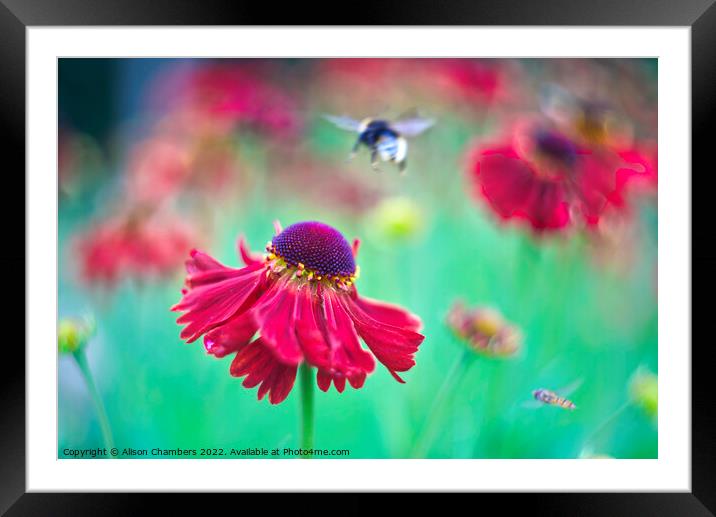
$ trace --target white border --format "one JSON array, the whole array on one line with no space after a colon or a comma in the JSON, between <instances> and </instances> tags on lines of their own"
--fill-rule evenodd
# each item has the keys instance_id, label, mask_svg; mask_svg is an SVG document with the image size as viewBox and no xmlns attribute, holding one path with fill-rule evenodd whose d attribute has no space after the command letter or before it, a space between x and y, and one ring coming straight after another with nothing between
<instances>
[{"instance_id":1,"label":"white border","mask_svg":"<svg viewBox=\"0 0 716 517\"><path fill-rule=\"evenodd\" d=\"M28 194L27 367L27 491L186 490L412 490L631 491L690 490L690 312L690 28L340 28L57 28L31 27L27 33L27 190ZM659 460L335 460L287 461L265 460L57 460L57 429L55 341L56 301L57 206L56 185L57 57L177 57L302 56L339 56L634 57L659 57L659 294Z\"/></svg>"}]
</instances>

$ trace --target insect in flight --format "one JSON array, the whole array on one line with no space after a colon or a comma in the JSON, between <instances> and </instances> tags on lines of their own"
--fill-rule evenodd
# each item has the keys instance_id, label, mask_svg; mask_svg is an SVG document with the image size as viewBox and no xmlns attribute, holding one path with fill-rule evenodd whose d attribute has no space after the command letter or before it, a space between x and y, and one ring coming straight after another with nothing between
<instances>
[{"instance_id":1,"label":"insect in flight","mask_svg":"<svg viewBox=\"0 0 716 517\"><path fill-rule=\"evenodd\" d=\"M569 386L559 390L555 391L543 388L532 391L533 400L524 403L523 407L535 408L547 405L560 407L564 409L573 410L577 408L573 401L567 398L572 393L581 385L582 381L581 379L574 382Z\"/></svg>"},{"instance_id":2,"label":"insect in flight","mask_svg":"<svg viewBox=\"0 0 716 517\"><path fill-rule=\"evenodd\" d=\"M324 115L324 118L339 128L344 130L358 133L358 137L349 156L349 160L355 156L362 144L371 151L371 165L374 170L379 170L378 165L379 160L396 163L402 173L406 169L408 145L406 138L415 137L434 125L434 120L416 116L409 116L401 118L393 122L381 119L366 118L361 121L345 116Z\"/></svg>"}]
</instances>

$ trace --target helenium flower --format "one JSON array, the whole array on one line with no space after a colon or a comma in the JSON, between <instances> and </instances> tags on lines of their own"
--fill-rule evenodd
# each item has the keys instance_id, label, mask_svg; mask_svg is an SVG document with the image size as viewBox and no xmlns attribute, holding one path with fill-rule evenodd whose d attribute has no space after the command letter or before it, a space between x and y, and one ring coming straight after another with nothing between
<instances>
[{"instance_id":1,"label":"helenium flower","mask_svg":"<svg viewBox=\"0 0 716 517\"><path fill-rule=\"evenodd\" d=\"M320 222L300 222L281 230L278 225L276 234L267 246L267 255L263 257L252 256L241 239L239 248L246 266L239 269L226 267L205 253L194 250L187 262L187 274L183 298L172 310L185 312L176 322L185 325L180 336L191 343L203 335L206 352L217 357L235 354L229 372L236 377L245 377L243 385L248 388L260 385L257 398L261 399L268 393L271 404L278 404L286 398L293 386L298 366L304 362L317 368L317 384L325 392L332 383L340 393L344 390L346 382L359 389L375 366L375 356L400 383L404 382L397 373L408 371L415 363L413 356L425 337L417 332L421 327L420 319L399 307L361 297L354 286L359 272L355 262L358 240L351 247L339 231ZM361 347L358 336L366 343L372 354Z\"/></svg>"}]
</instances>

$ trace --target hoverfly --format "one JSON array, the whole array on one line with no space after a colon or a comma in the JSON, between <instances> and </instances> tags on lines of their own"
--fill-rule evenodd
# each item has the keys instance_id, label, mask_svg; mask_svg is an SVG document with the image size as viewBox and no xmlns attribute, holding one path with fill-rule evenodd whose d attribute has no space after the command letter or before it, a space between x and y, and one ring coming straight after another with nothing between
<instances>
[{"instance_id":1,"label":"hoverfly","mask_svg":"<svg viewBox=\"0 0 716 517\"><path fill-rule=\"evenodd\" d=\"M406 138L417 136L434 125L435 120L414 116L403 117L393 122L381 119L366 118L361 121L345 116L324 115L325 119L341 129L358 133L358 137L349 156L349 161L356 155L361 145L367 146L371 153L371 165L374 170L379 171L378 164L379 160L396 163L402 173L406 169L408 145Z\"/></svg>"},{"instance_id":2,"label":"hoverfly","mask_svg":"<svg viewBox=\"0 0 716 517\"><path fill-rule=\"evenodd\" d=\"M567 398L572 393L578 389L583 380L579 379L568 386L559 390L555 391L543 388L532 391L533 400L524 403L522 407L535 408L547 405L560 407L564 409L573 410L577 408L573 401Z\"/></svg>"}]
</instances>

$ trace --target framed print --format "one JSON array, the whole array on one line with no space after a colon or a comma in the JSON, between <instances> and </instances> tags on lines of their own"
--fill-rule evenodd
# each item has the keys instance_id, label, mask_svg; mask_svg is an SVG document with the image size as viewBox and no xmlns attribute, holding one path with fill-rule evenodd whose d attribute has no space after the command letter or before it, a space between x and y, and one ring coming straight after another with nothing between
<instances>
[{"instance_id":1,"label":"framed print","mask_svg":"<svg viewBox=\"0 0 716 517\"><path fill-rule=\"evenodd\" d=\"M8 346L4 429L2 509L12 515L52 513L53 499L80 512L97 513L98 492L551 492L537 503L545 513L628 513L709 515L716 503L709 483L714 457L705 340L692 339L691 273L714 263L709 253L692 255L692 225L705 227L706 214L693 209L692 171L704 160L713 104L715 7L692 1L676 11L658 2L599 10L587 21L577 3L529 6L511 21L494 8L418 9L402 20L387 12L380 26L256 26L191 5L168 13L76 4L66 10L43 4L2 7L8 42L4 47L3 117L9 130L6 154L25 175L26 253L5 259L12 280L23 262L26 276L25 349ZM16 213L7 214L10 242L20 241ZM121 514L140 502L109 498Z\"/></svg>"}]
</instances>

